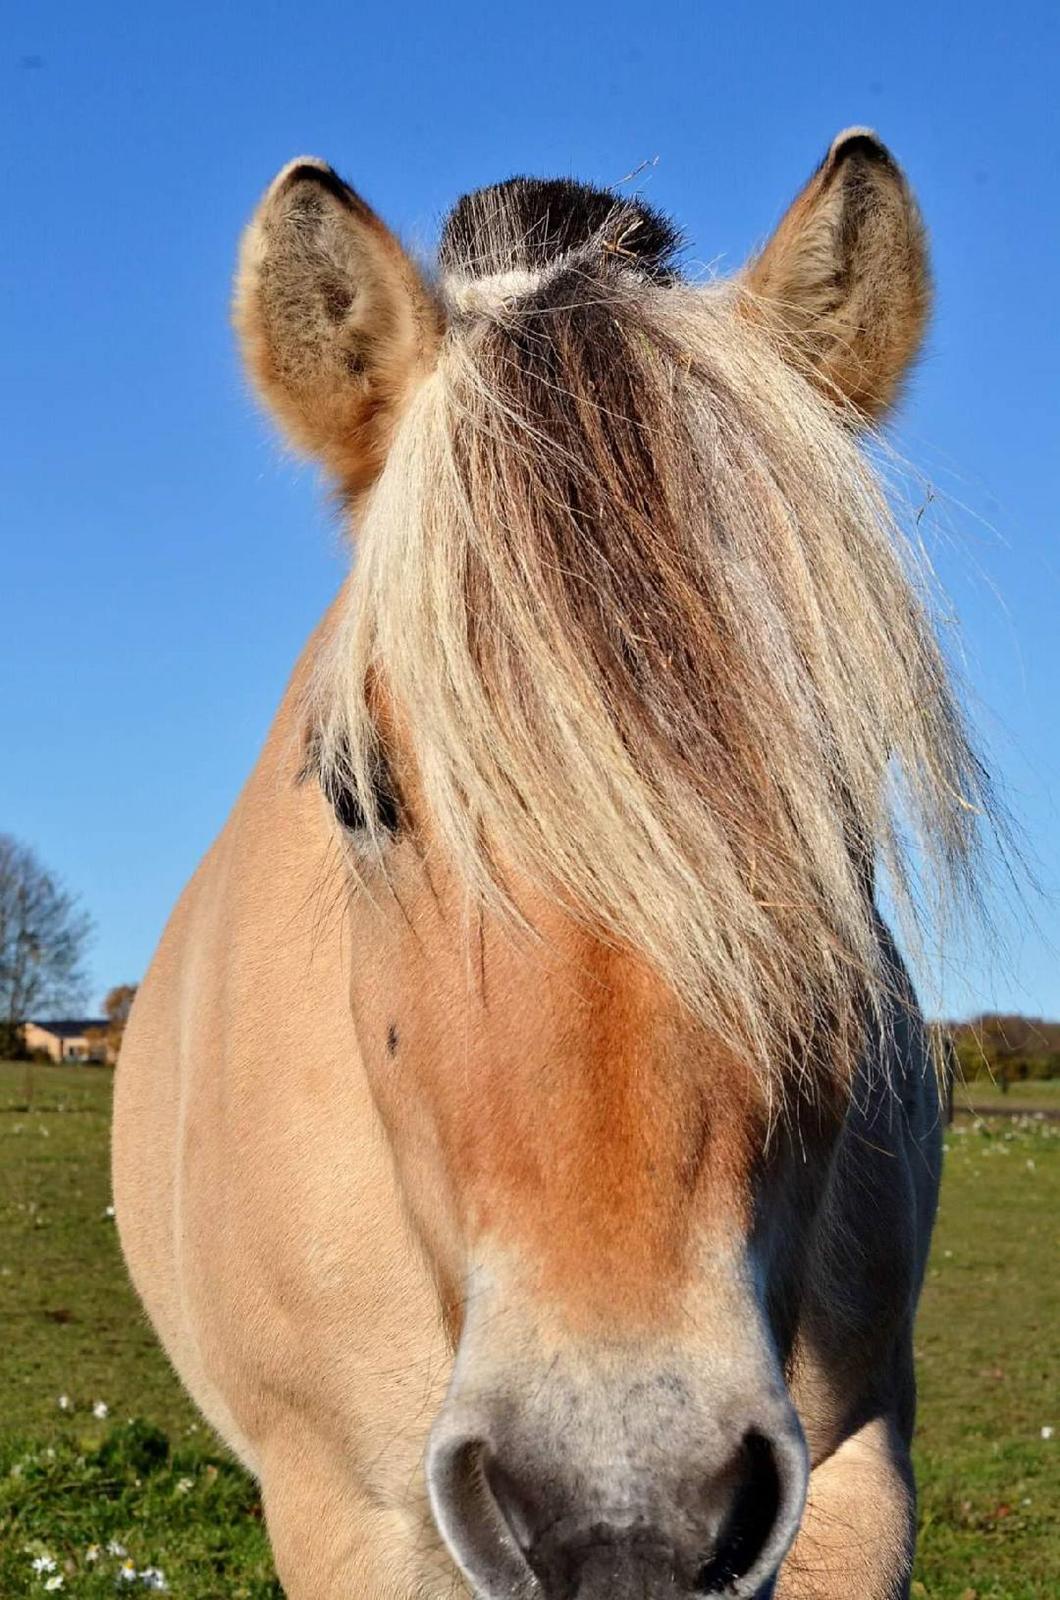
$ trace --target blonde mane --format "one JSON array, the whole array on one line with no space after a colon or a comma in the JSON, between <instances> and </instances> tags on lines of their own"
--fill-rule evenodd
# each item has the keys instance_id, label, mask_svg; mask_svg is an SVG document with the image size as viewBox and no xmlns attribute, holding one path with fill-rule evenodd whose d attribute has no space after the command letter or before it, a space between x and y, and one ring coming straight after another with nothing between
<instances>
[{"instance_id":1,"label":"blonde mane","mask_svg":"<svg viewBox=\"0 0 1060 1600\"><path fill-rule=\"evenodd\" d=\"M705 1024L737 1040L770 1078L805 1054L821 1022L857 1017L885 982L871 894L875 863L883 862L893 891L913 905L968 881L986 794L932 625L927 585L846 414L787 363L739 282L698 288L632 259L624 244L628 215L617 205L590 244L545 268L516 254L450 245L440 287L450 315L437 366L413 396L359 523L359 551L347 612L315 685L319 759L326 787L353 795L369 844L385 842L378 781L382 749L373 684L400 710L402 746L437 848L484 902L510 909L510 874L539 886L606 938L639 950Z\"/></svg>"}]
</instances>

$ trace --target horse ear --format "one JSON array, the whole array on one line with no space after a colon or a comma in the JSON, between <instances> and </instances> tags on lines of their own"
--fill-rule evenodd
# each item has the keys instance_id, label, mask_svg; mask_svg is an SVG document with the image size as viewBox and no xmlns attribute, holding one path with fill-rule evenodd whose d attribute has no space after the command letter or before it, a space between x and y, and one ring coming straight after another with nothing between
<instances>
[{"instance_id":1,"label":"horse ear","mask_svg":"<svg viewBox=\"0 0 1060 1600\"><path fill-rule=\"evenodd\" d=\"M902 377L921 344L930 305L930 282L924 230L917 205L902 172L885 146L869 130L854 128L839 135L816 173L788 210L770 241L746 270L747 314L771 324L782 337L786 353L821 390L850 403L867 418L877 418L893 401Z\"/></svg>"},{"instance_id":2,"label":"horse ear","mask_svg":"<svg viewBox=\"0 0 1060 1600\"><path fill-rule=\"evenodd\" d=\"M243 237L235 292L234 318L248 369L258 390L296 446L320 458L350 494L366 489L379 473L399 417L416 383L433 368L442 329L440 309L410 257L366 203L323 162L303 158L288 165L273 182Z\"/></svg>"}]
</instances>

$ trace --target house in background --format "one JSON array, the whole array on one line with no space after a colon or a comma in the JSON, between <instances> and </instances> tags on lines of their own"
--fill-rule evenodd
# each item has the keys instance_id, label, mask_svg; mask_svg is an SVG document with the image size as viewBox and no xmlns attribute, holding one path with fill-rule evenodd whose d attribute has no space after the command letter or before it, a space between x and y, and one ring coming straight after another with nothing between
<instances>
[{"instance_id":1,"label":"house in background","mask_svg":"<svg viewBox=\"0 0 1060 1600\"><path fill-rule=\"evenodd\" d=\"M67 1061L80 1062L108 1060L110 1055L106 1038L108 1021L103 1019L69 1019L42 1021L27 1021L23 1030L25 1044L28 1051L44 1051L56 1062Z\"/></svg>"}]
</instances>

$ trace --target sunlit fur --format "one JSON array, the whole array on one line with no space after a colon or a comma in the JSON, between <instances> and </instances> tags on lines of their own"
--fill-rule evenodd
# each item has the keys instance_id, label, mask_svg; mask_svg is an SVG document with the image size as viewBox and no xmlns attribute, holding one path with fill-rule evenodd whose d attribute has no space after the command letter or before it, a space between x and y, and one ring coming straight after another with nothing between
<instances>
[{"instance_id":1,"label":"sunlit fur","mask_svg":"<svg viewBox=\"0 0 1060 1600\"><path fill-rule=\"evenodd\" d=\"M430 822L432 846L451 857L477 897L504 902L509 870L547 890L607 937L643 952L697 1014L746 1048L762 1073L781 1080L803 1059L816 1025L850 1020L881 980L870 887L874 859L882 859L901 894L914 879L944 893L968 868L985 797L924 599L924 587L848 415L795 371L740 280L699 288L624 266L607 226L585 246L532 273L500 258L507 275L476 280L476 261L449 262L442 286L450 321L435 370L412 400L358 528L359 558L347 614L315 688L324 776L353 792L379 843L376 779L382 739L372 684L403 710L402 748Z\"/></svg>"}]
</instances>

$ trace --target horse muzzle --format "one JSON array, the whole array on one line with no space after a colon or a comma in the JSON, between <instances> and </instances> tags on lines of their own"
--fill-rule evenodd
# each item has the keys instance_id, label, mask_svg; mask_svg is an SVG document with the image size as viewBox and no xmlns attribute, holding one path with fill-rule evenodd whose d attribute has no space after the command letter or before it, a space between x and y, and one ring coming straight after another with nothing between
<instances>
[{"instance_id":1,"label":"horse muzzle","mask_svg":"<svg viewBox=\"0 0 1060 1600\"><path fill-rule=\"evenodd\" d=\"M434 1427L428 1458L428 1483L435 1520L454 1560L480 1600L672 1600L722 1594L741 1600L764 1600L800 1524L808 1476L807 1454L797 1418L779 1378L745 1391L723 1371L694 1381L685 1372L666 1369L633 1375L611 1370L592 1383L557 1359L542 1373L471 1396L456 1383Z\"/></svg>"}]
</instances>

